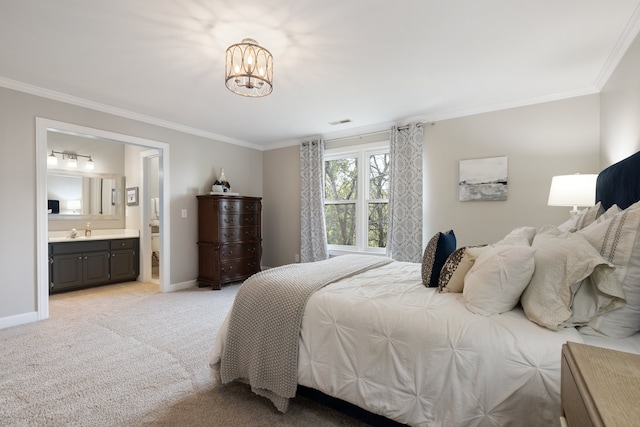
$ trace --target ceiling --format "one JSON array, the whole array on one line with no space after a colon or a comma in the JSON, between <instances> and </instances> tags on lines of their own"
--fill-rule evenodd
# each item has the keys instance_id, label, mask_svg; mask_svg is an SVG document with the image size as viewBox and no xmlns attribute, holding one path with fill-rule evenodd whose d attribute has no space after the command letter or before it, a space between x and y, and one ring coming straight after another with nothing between
<instances>
[{"instance_id":1,"label":"ceiling","mask_svg":"<svg viewBox=\"0 0 640 427\"><path fill-rule=\"evenodd\" d=\"M410 120L433 121L598 92L640 29L640 0L320 0L91 0L0 0L0 85L252 148L267 149L290 145L304 137L323 134L328 139L383 130ZM224 85L224 58L226 47L245 38L254 38L274 55L274 91L265 98L246 98L231 93ZM334 126L329 123L347 119L351 122Z\"/></svg>"}]
</instances>

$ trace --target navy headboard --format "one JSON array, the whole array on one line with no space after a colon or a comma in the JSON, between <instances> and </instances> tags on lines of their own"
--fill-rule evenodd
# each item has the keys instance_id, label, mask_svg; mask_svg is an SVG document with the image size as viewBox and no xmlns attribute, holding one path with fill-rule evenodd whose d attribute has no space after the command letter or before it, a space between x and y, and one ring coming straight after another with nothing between
<instances>
[{"instance_id":1,"label":"navy headboard","mask_svg":"<svg viewBox=\"0 0 640 427\"><path fill-rule=\"evenodd\" d=\"M598 176L596 184L596 202L600 201L605 210L615 204L621 209L626 209L627 207L640 200L640 152L633 155L610 166L604 169Z\"/></svg>"}]
</instances>

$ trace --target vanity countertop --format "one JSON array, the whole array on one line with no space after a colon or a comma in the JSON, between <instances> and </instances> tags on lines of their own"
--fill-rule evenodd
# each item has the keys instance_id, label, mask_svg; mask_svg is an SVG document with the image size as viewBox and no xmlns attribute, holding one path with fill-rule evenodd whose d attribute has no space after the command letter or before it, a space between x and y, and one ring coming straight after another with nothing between
<instances>
[{"instance_id":1,"label":"vanity countertop","mask_svg":"<svg viewBox=\"0 0 640 427\"><path fill-rule=\"evenodd\" d=\"M57 232L50 232L48 238L48 242L68 242L94 240L109 240L116 239L135 238L139 238L139 232L136 230L92 230L92 236L84 236L84 230L77 230L78 236L74 238L69 237L71 231Z\"/></svg>"}]
</instances>

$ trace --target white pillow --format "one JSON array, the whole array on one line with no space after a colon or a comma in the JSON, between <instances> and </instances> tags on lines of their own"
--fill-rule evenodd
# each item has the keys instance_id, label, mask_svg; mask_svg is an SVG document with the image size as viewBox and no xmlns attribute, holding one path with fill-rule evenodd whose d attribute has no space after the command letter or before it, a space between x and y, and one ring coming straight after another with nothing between
<instances>
[{"instance_id":1,"label":"white pillow","mask_svg":"<svg viewBox=\"0 0 640 427\"><path fill-rule=\"evenodd\" d=\"M480 253L474 264L465 277L463 293L466 308L477 314L488 316L509 311L516 306L523 291L529 282L534 271L534 249L527 245L491 245Z\"/></svg>"},{"instance_id":2,"label":"white pillow","mask_svg":"<svg viewBox=\"0 0 640 427\"><path fill-rule=\"evenodd\" d=\"M600 201L595 206L584 209L574 216L557 227L562 231L568 231L573 232L581 229L589 225L594 222L597 218L605 212Z\"/></svg>"},{"instance_id":3,"label":"white pillow","mask_svg":"<svg viewBox=\"0 0 640 427\"><path fill-rule=\"evenodd\" d=\"M516 228L510 232L501 240L495 243L495 245L522 245L531 246L534 237L536 233L536 227L525 227Z\"/></svg>"},{"instance_id":4,"label":"white pillow","mask_svg":"<svg viewBox=\"0 0 640 427\"><path fill-rule=\"evenodd\" d=\"M602 214L601 215L597 217L595 222L599 223L610 218L614 216L622 211L616 204L614 204Z\"/></svg>"},{"instance_id":5,"label":"white pillow","mask_svg":"<svg viewBox=\"0 0 640 427\"><path fill-rule=\"evenodd\" d=\"M582 328L581 333L589 334L594 331L615 338L624 338L632 335L640 330L640 212L639 205L635 204L616 215L604 221L595 223L579 231L600 253L608 261L616 267L615 274L616 280L621 285L627 304L623 307L594 318L588 324L588 328Z\"/></svg>"},{"instance_id":6,"label":"white pillow","mask_svg":"<svg viewBox=\"0 0 640 427\"><path fill-rule=\"evenodd\" d=\"M557 330L567 325L572 313L573 292L577 284L591 275L599 287L615 294L621 294L619 287L616 293L616 278L612 275L614 269L581 234L567 233L558 236L538 233L534 239L532 247L536 249L535 256L535 271L529 284L522 295L521 302L526 316L532 321L551 330Z\"/></svg>"}]
</instances>

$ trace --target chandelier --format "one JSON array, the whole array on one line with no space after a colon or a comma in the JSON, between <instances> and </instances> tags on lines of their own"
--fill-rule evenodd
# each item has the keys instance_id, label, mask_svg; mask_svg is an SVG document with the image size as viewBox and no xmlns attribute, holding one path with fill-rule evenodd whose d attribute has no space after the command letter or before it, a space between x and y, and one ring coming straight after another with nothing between
<instances>
[{"instance_id":1,"label":"chandelier","mask_svg":"<svg viewBox=\"0 0 640 427\"><path fill-rule=\"evenodd\" d=\"M225 77L226 87L231 91L239 95L250 97L260 97L268 95L272 92L273 72L273 58L270 52L261 46L253 39L246 38L240 43L231 45L226 52L226 62Z\"/></svg>"}]
</instances>

